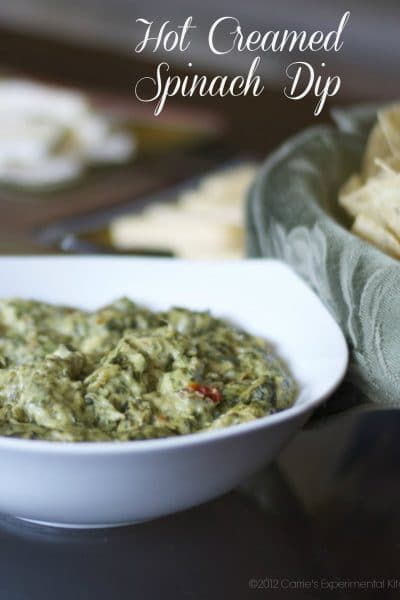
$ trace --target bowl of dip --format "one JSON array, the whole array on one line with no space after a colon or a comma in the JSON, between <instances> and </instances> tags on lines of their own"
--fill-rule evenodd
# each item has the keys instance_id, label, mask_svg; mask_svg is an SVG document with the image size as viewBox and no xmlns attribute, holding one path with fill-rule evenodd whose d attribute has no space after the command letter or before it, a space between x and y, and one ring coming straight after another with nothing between
<instances>
[{"instance_id":1,"label":"bowl of dip","mask_svg":"<svg viewBox=\"0 0 400 600\"><path fill-rule=\"evenodd\" d=\"M65 527L108 527L148 520L199 504L226 492L276 456L283 444L304 424L315 408L339 385L347 366L347 347L341 331L313 292L283 263L273 260L202 262L114 257L3 257L0 262L2 313L0 391L0 512L31 521ZM130 338L131 318L142 332ZM133 407L123 399L136 395L139 403ZM128 331L118 340L121 318ZM225 353L235 353L234 370ZM139 309L128 300L112 302L121 297L135 300ZM260 357L265 350L267 371Z\"/></svg>"}]
</instances>

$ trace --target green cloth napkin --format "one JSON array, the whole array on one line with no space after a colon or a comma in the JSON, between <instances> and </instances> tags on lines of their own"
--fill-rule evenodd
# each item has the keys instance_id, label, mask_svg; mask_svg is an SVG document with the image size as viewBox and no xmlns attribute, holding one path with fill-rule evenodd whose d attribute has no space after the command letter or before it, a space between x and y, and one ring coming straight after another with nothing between
<instances>
[{"instance_id":1,"label":"green cloth napkin","mask_svg":"<svg viewBox=\"0 0 400 600\"><path fill-rule=\"evenodd\" d=\"M358 107L348 111L336 111L333 116L337 127L314 127L293 137L267 158L250 190L247 207L247 255L254 257L276 257L288 263L315 291L341 327L346 337L350 350L348 381L357 386L371 400L384 406L400 406L400 263L357 237L348 230L349 220L337 201L339 188L351 173L358 172L366 140L376 114L376 107ZM294 311L297 298L293 298Z\"/></svg>"}]
</instances>

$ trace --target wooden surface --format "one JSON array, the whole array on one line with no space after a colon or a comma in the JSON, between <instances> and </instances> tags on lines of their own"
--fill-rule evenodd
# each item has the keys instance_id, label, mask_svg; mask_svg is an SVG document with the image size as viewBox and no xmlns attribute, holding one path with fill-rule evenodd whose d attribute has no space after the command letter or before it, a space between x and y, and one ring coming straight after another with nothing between
<instances>
[{"instance_id":1,"label":"wooden surface","mask_svg":"<svg viewBox=\"0 0 400 600\"><path fill-rule=\"evenodd\" d=\"M115 206L131 203L133 198L140 198L142 194L147 194L179 181L186 173L190 174L196 172L196 168L202 170L213 162L199 159L190 161L182 159L181 164L172 163L166 159L164 165L160 159L138 166L133 163L128 166L108 169L103 172L94 172L75 184L64 189L53 193L48 192L33 195L5 188L0 190L0 234L36 237L36 233L43 227L71 217L83 216L89 214Z\"/></svg>"}]
</instances>

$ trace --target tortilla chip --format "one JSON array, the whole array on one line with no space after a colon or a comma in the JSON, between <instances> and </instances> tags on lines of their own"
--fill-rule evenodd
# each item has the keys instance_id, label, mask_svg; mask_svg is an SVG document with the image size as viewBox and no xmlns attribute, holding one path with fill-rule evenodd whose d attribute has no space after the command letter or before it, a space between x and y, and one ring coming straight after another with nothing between
<instances>
[{"instance_id":1,"label":"tortilla chip","mask_svg":"<svg viewBox=\"0 0 400 600\"><path fill-rule=\"evenodd\" d=\"M387 108L378 112L378 122L385 139L390 149L391 153L397 157L400 157L400 104L395 104Z\"/></svg>"},{"instance_id":2,"label":"tortilla chip","mask_svg":"<svg viewBox=\"0 0 400 600\"><path fill-rule=\"evenodd\" d=\"M378 112L378 121L371 131L367 144L364 156L361 175L352 175L339 192L339 202L355 220L352 228L353 232L395 257L400 259L400 102Z\"/></svg>"},{"instance_id":3,"label":"tortilla chip","mask_svg":"<svg viewBox=\"0 0 400 600\"><path fill-rule=\"evenodd\" d=\"M352 192L340 196L339 200L341 204L352 216L356 217L361 213L384 225L400 237L400 174L396 173L386 173L384 177L376 177L369 179L366 184Z\"/></svg>"},{"instance_id":4,"label":"tortilla chip","mask_svg":"<svg viewBox=\"0 0 400 600\"><path fill-rule=\"evenodd\" d=\"M396 258L400 258L400 240L384 226L369 216L362 213L357 216L353 225L352 230L355 234L376 246L385 252Z\"/></svg>"},{"instance_id":5,"label":"tortilla chip","mask_svg":"<svg viewBox=\"0 0 400 600\"><path fill-rule=\"evenodd\" d=\"M376 159L380 159L386 163L393 156L391 148L381 127L381 123L377 123L372 130L368 139L362 166L362 176L365 182L370 177L375 175L379 170L376 164Z\"/></svg>"}]
</instances>

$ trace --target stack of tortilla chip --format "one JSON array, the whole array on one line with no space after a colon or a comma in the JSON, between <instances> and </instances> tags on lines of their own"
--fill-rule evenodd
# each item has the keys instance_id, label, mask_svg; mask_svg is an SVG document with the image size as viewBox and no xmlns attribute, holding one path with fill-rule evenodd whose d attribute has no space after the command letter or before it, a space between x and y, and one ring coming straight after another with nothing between
<instances>
[{"instance_id":1,"label":"stack of tortilla chip","mask_svg":"<svg viewBox=\"0 0 400 600\"><path fill-rule=\"evenodd\" d=\"M353 175L339 192L339 202L354 219L352 231L394 257L400 258L400 104L396 104L378 112L378 119L369 137L363 161L361 173Z\"/></svg>"},{"instance_id":2,"label":"stack of tortilla chip","mask_svg":"<svg viewBox=\"0 0 400 600\"><path fill-rule=\"evenodd\" d=\"M247 192L257 170L257 165L250 163L241 163L236 166L202 177L196 187L185 190L173 202L152 204L139 214L125 215L114 220L110 228L111 237L114 245L118 248L128 250L136 247L169 251L181 258L194 259L214 259L218 258L233 259L244 257L244 209Z\"/></svg>"}]
</instances>

